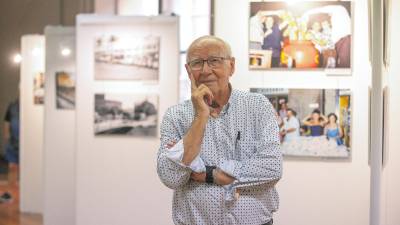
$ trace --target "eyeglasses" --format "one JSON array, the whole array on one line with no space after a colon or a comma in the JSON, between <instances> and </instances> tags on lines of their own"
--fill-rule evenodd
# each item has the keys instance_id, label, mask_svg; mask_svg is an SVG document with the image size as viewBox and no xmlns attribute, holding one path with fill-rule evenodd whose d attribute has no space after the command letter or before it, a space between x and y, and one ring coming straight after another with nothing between
<instances>
[{"instance_id":1,"label":"eyeglasses","mask_svg":"<svg viewBox=\"0 0 400 225\"><path fill-rule=\"evenodd\" d=\"M204 65L205 60L210 68L217 68L222 66L224 60L228 60L231 58L229 57L210 57L206 59L196 59L189 62L188 63L188 64L192 70L202 70Z\"/></svg>"}]
</instances>

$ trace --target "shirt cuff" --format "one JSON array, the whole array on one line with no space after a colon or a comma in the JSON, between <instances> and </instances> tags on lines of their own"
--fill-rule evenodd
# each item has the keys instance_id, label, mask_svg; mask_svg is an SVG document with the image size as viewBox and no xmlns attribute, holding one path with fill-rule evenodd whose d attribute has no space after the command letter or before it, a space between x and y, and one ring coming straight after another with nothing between
<instances>
[{"instance_id":1,"label":"shirt cuff","mask_svg":"<svg viewBox=\"0 0 400 225\"><path fill-rule=\"evenodd\" d=\"M218 167L220 169L224 172L230 176L235 178L237 181L239 177L238 170L241 166L241 164L239 161L235 160L223 160Z\"/></svg>"},{"instance_id":2,"label":"shirt cuff","mask_svg":"<svg viewBox=\"0 0 400 225\"><path fill-rule=\"evenodd\" d=\"M175 144L172 148L167 150L167 153L166 157L177 164L184 167L188 167L193 171L197 173L205 172L206 170L205 164L199 155L195 158L189 166L184 165L182 162L183 155L184 151L183 140L182 138L178 143Z\"/></svg>"}]
</instances>

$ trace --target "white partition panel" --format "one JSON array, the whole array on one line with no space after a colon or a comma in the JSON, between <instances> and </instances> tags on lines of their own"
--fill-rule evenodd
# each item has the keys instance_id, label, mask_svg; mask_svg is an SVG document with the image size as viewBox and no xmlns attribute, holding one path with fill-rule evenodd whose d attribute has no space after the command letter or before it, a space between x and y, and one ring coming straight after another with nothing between
<instances>
[{"instance_id":1,"label":"white partition panel","mask_svg":"<svg viewBox=\"0 0 400 225\"><path fill-rule=\"evenodd\" d=\"M387 82L388 91L387 108L389 113L385 115L386 121L385 126L389 127L385 132L385 153L383 156L385 162L382 171L382 179L383 183L382 188L382 194L381 198L383 199L381 215L381 225L395 225L400 224L400 216L399 212L400 206L400 178L399 174L400 168L400 132L398 128L400 121L400 106L399 102L400 96L400 64L397 62L400 57L400 42L398 41L400 38L400 31L397 22L400 17L399 11L400 9L400 1L392 0L390 1L391 7L389 10L389 44L390 48L389 53L389 63L384 76Z\"/></svg>"},{"instance_id":2,"label":"white partition panel","mask_svg":"<svg viewBox=\"0 0 400 225\"><path fill-rule=\"evenodd\" d=\"M233 54L236 58L236 71L232 78L232 87L248 91L250 87L291 88L350 88L352 92L352 127L351 160L333 160L289 159L285 158L283 168L283 177L277 186L280 197L280 208L274 217L274 224L281 225L295 224L300 225L334 225L341 224L364 225L369 223L369 213L370 169L368 165L368 112L368 87L371 81L371 70L368 57L368 19L367 0L358 0L353 2L353 37L352 76L341 76L327 75L321 71L311 71L248 70L249 17L250 1L235 1L235 5L230 0L217 0L215 4L215 34L225 40L231 45ZM230 10L225 10L228 5Z\"/></svg>"},{"instance_id":3,"label":"white partition panel","mask_svg":"<svg viewBox=\"0 0 400 225\"><path fill-rule=\"evenodd\" d=\"M77 75L76 133L77 149L76 186L77 196L76 221L78 225L85 225L168 224L172 224L171 211L172 191L163 186L156 173L156 156L159 144L159 131L156 137L141 137L126 135L95 135L94 121L101 121L94 116L95 94L133 95L146 93L158 95L158 129L163 115L168 106L178 103L178 65L179 61L178 30L178 17L105 17L85 15L79 15L77 22ZM96 46L99 61L107 61L109 67L115 68L114 72L103 73L105 70L98 71L109 78L95 81L95 45L100 43L99 36L107 37L103 40L120 40L113 38L109 39L111 34L117 37L133 37L156 36L160 37L159 58L159 80L150 82L134 80L110 80L110 75L122 75L124 69L119 70L115 67L123 68L133 62L129 60L129 51L111 56L102 54L100 48ZM124 45L130 47L137 43L128 38ZM113 47L118 48L115 44L110 46L103 51L113 51Z\"/></svg>"},{"instance_id":4,"label":"white partition panel","mask_svg":"<svg viewBox=\"0 0 400 225\"><path fill-rule=\"evenodd\" d=\"M37 75L44 72L45 54L44 50L45 40L43 36L39 35L26 35L22 37L21 46L23 60L21 64L20 93L20 163L20 208L22 212L42 213L43 207L43 187L42 183L43 173L42 167L43 159L43 104L34 104L34 96L36 96L36 101L41 102L44 90L40 87L40 83L43 78Z\"/></svg>"},{"instance_id":5,"label":"white partition panel","mask_svg":"<svg viewBox=\"0 0 400 225\"><path fill-rule=\"evenodd\" d=\"M75 120L74 97L74 83L76 75L75 62L75 29L71 27L46 27L45 31L46 45L45 99L44 120L44 165L44 215L43 220L45 225L71 225L75 224Z\"/></svg>"}]
</instances>

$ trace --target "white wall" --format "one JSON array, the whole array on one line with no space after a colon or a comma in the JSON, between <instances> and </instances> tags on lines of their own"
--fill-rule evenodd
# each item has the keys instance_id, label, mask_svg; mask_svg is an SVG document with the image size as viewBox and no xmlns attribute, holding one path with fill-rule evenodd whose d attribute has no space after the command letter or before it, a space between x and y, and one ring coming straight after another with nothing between
<instances>
[{"instance_id":1,"label":"white wall","mask_svg":"<svg viewBox=\"0 0 400 225\"><path fill-rule=\"evenodd\" d=\"M398 128L400 121L400 104L398 104L400 96L400 65L398 61L400 58L400 44L398 40L400 40L400 31L397 23L400 19L400 15L398 13L400 9L400 1L392 0L391 3L391 15L389 23L390 25L390 62L385 77L389 90L389 121L388 150L384 158L386 159L386 164L383 169L383 187L382 187L384 203L382 206L382 213L381 217L383 218L382 225L396 225L400 224L400 216L399 212L400 208L400 178L399 174L400 168L400 132Z\"/></svg>"},{"instance_id":2,"label":"white wall","mask_svg":"<svg viewBox=\"0 0 400 225\"><path fill-rule=\"evenodd\" d=\"M45 107L44 112L44 160L43 164L44 168L44 215L43 220L45 225L71 225L75 224L75 124L75 110L71 109L56 109L56 72L66 72L76 75L75 62L75 56L76 52L75 45L75 29L70 27L46 27L45 31L46 45ZM63 48L68 48L72 51L69 56L60 55Z\"/></svg>"},{"instance_id":3,"label":"white wall","mask_svg":"<svg viewBox=\"0 0 400 225\"><path fill-rule=\"evenodd\" d=\"M295 224L300 225L335 225L340 224L365 225L369 223L369 200L370 170L368 164L368 107L368 86L371 80L368 52L368 19L367 0L360 0L354 1L353 17L355 26L353 26L353 69L352 76L327 76L321 72L248 71L248 25L250 4L248 0L233 1L225 0L217 0L215 4L215 34L225 40L231 45L233 54L236 58L236 71L232 80L232 87L248 91L250 87L307 88L352 88L352 156L350 161L324 160L284 160L283 178L277 186L281 201L280 208L274 217L274 224L281 225Z\"/></svg>"},{"instance_id":4,"label":"white wall","mask_svg":"<svg viewBox=\"0 0 400 225\"><path fill-rule=\"evenodd\" d=\"M42 183L43 173L42 167L43 159L43 105L34 105L33 100L33 87L34 75L38 72L44 72L45 67L44 64L45 60L44 49L45 41L43 36L39 35L24 35L21 40L21 47L23 60L21 64L20 91L20 149L20 208L22 212L26 212L41 213L43 209L43 187Z\"/></svg>"},{"instance_id":5,"label":"white wall","mask_svg":"<svg viewBox=\"0 0 400 225\"><path fill-rule=\"evenodd\" d=\"M159 138L140 138L121 136L94 136L94 93L108 92L119 93L134 93L146 91L153 93L159 93L159 124L166 108L178 102L178 61L179 57L178 36L178 19L170 17L104 17L84 15L78 17L77 32L77 75L76 136L77 145L76 150L76 188L77 198L76 211L77 225L87 225L166 224L172 224L171 214L172 191L163 186L156 173L156 156L159 145ZM161 36L160 49L160 78L159 83L145 86L138 82L132 81L94 81L94 54L93 49L95 36L104 33L129 33L133 35L150 34Z\"/></svg>"}]
</instances>

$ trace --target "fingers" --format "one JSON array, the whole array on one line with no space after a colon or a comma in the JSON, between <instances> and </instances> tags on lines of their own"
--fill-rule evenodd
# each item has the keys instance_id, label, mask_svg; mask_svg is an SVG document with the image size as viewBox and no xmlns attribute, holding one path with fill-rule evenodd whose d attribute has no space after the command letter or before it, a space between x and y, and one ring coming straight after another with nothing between
<instances>
[{"instance_id":1,"label":"fingers","mask_svg":"<svg viewBox=\"0 0 400 225\"><path fill-rule=\"evenodd\" d=\"M207 105L209 105L209 107L212 103L213 98L214 100L214 96L210 89L205 85L203 84L201 84L198 89L198 95L202 97L205 101L206 100Z\"/></svg>"},{"instance_id":2,"label":"fingers","mask_svg":"<svg viewBox=\"0 0 400 225\"><path fill-rule=\"evenodd\" d=\"M191 88L192 92L197 89L197 87L196 82L192 73L189 73L189 78L191 82Z\"/></svg>"},{"instance_id":3,"label":"fingers","mask_svg":"<svg viewBox=\"0 0 400 225\"><path fill-rule=\"evenodd\" d=\"M170 149L178 142L174 140L173 140L169 142L164 146L168 149Z\"/></svg>"}]
</instances>

